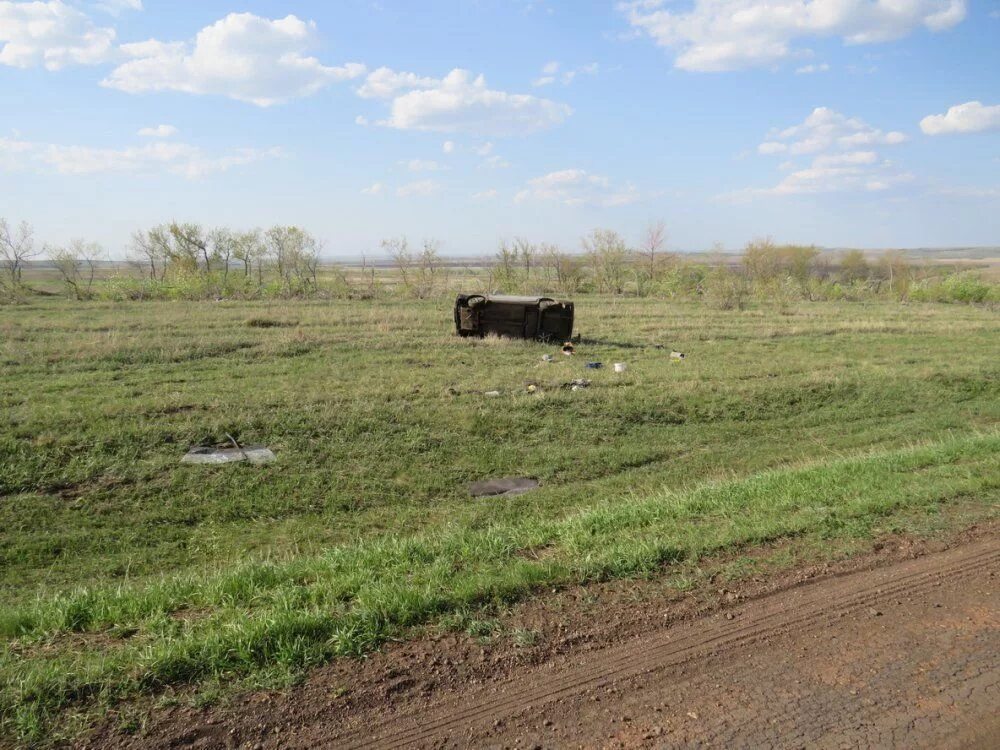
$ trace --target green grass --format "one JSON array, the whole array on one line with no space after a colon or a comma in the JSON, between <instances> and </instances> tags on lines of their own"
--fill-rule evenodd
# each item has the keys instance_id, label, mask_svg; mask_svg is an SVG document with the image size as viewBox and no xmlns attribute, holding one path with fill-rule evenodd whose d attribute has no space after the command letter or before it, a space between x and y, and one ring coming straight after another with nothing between
<instances>
[{"instance_id":1,"label":"green grass","mask_svg":"<svg viewBox=\"0 0 1000 750\"><path fill-rule=\"evenodd\" d=\"M5 736L40 742L77 711L180 685L296 672L335 657L362 653L416 625L457 618L476 637L490 637L490 610L546 586L618 576L646 575L722 551L804 534L836 545L883 531L905 514L931 513L959 502L981 503L987 514L1000 498L1000 330L995 313L973 307L811 304L785 315L770 311L724 312L651 300L578 300L578 328L587 340L577 357L547 365L539 357L553 348L531 343L462 341L451 335L448 302L43 304L4 309L0 324L0 621L0 722ZM229 434L274 448L279 461L265 466L182 466L176 462L188 446ZM463 488L468 481L511 474L538 476L543 488L516 498L470 500ZM586 375L594 384L583 392L560 389L560 384ZM683 364L668 360L671 347L689 353ZM630 363L624 376L609 371L613 361ZM591 358L605 361L605 370L583 370Z\"/></svg>"}]
</instances>

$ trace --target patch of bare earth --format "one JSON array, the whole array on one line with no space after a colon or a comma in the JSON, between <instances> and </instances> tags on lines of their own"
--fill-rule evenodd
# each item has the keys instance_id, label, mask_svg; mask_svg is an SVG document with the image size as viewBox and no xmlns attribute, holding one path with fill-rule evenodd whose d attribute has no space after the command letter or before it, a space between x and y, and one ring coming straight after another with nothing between
<instances>
[{"instance_id":1,"label":"patch of bare earth","mask_svg":"<svg viewBox=\"0 0 1000 750\"><path fill-rule=\"evenodd\" d=\"M390 646L362 661L343 660L314 672L303 684L285 691L249 694L214 708L173 707L154 710L141 733L123 734L112 717L80 746L89 748L518 747L1000 747L1000 548L1000 524L989 521L942 542L888 536L867 552L836 562L805 564L776 573L753 573L724 584L727 564L755 565L747 555L717 560L720 573L685 592L665 580L623 581L569 588L527 601L500 618L502 634L485 640L462 634L431 635ZM788 551L781 545L755 554L763 561Z\"/></svg>"}]
</instances>

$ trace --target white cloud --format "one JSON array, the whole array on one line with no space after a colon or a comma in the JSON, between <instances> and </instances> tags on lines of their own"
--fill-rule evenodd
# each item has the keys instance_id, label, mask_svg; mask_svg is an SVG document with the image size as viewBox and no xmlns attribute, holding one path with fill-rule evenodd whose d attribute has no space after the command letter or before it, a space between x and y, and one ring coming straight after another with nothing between
<instances>
[{"instance_id":1,"label":"white cloud","mask_svg":"<svg viewBox=\"0 0 1000 750\"><path fill-rule=\"evenodd\" d=\"M614 187L606 176L593 175L581 169L567 169L554 172L529 180L526 187L515 195L515 203L521 203L530 201L545 202L556 202L569 206L587 206L610 207L630 204L642 199L636 187L630 184L623 187Z\"/></svg>"},{"instance_id":2,"label":"white cloud","mask_svg":"<svg viewBox=\"0 0 1000 750\"><path fill-rule=\"evenodd\" d=\"M427 171L441 171L449 168L433 160L412 159L399 162L410 171L416 172Z\"/></svg>"},{"instance_id":3,"label":"white cloud","mask_svg":"<svg viewBox=\"0 0 1000 750\"><path fill-rule=\"evenodd\" d=\"M355 92L363 98L390 99L402 91L417 89L430 89L440 84L439 80L427 77L422 77L410 72L398 72L386 67L381 67L368 74L364 82Z\"/></svg>"},{"instance_id":4,"label":"white cloud","mask_svg":"<svg viewBox=\"0 0 1000 750\"><path fill-rule=\"evenodd\" d=\"M558 80L564 85L568 85L574 81L579 74L595 75L599 69L599 63L591 63L575 69L564 70L560 75L560 63L556 62L550 62L543 67L541 71L542 74L531 83L536 87L541 87L553 84Z\"/></svg>"},{"instance_id":5,"label":"white cloud","mask_svg":"<svg viewBox=\"0 0 1000 750\"><path fill-rule=\"evenodd\" d=\"M494 148L494 142L486 142L476 149L476 154L480 156L487 156L491 154Z\"/></svg>"},{"instance_id":6,"label":"white cloud","mask_svg":"<svg viewBox=\"0 0 1000 750\"><path fill-rule=\"evenodd\" d=\"M442 145L442 152L445 154L452 154L455 150L455 143L450 140L446 140Z\"/></svg>"},{"instance_id":7,"label":"white cloud","mask_svg":"<svg viewBox=\"0 0 1000 750\"><path fill-rule=\"evenodd\" d=\"M385 186L381 182L376 182L371 185L361 190L361 194L376 196L384 194L385 190Z\"/></svg>"},{"instance_id":8,"label":"white cloud","mask_svg":"<svg viewBox=\"0 0 1000 750\"><path fill-rule=\"evenodd\" d=\"M758 146L758 153L765 155L789 154L793 156L809 155L812 159L807 165L799 167L792 161L783 161L779 168L785 175L774 188L738 191L727 196L741 198L767 194L780 195L845 191L873 191L884 190L911 180L912 176L881 156L873 147L896 145L906 140L905 134L897 131L886 132L871 126L858 118L849 118L829 108L817 108L800 124L770 133L770 138Z\"/></svg>"},{"instance_id":9,"label":"white cloud","mask_svg":"<svg viewBox=\"0 0 1000 750\"><path fill-rule=\"evenodd\" d=\"M773 141L769 141L760 144L757 149L760 154L769 155L786 152L788 148L787 144Z\"/></svg>"},{"instance_id":10,"label":"white cloud","mask_svg":"<svg viewBox=\"0 0 1000 750\"><path fill-rule=\"evenodd\" d=\"M481 201L494 200L499 194L496 189L488 189L473 194L472 197L474 200Z\"/></svg>"},{"instance_id":11,"label":"white cloud","mask_svg":"<svg viewBox=\"0 0 1000 750\"><path fill-rule=\"evenodd\" d=\"M510 167L510 163L505 159L498 155L493 155L484 159L481 166L492 169L505 168Z\"/></svg>"},{"instance_id":12,"label":"white cloud","mask_svg":"<svg viewBox=\"0 0 1000 750\"><path fill-rule=\"evenodd\" d=\"M401 186L396 189L396 195L400 197L408 197L417 196L424 197L433 195L438 192L440 187L438 183L432 180L423 180L406 184Z\"/></svg>"},{"instance_id":13,"label":"white cloud","mask_svg":"<svg viewBox=\"0 0 1000 750\"><path fill-rule=\"evenodd\" d=\"M162 139L172 137L178 133L178 129L171 125L162 124L155 127L151 127L141 128L137 134L142 137L146 137Z\"/></svg>"},{"instance_id":14,"label":"white cloud","mask_svg":"<svg viewBox=\"0 0 1000 750\"><path fill-rule=\"evenodd\" d=\"M9 169L34 169L42 172L52 170L63 175L89 175L107 173L144 174L167 173L191 179L195 179L265 159L283 156L281 149L237 149L223 155L210 155L194 145L161 141L140 146L119 148L104 148L85 146L38 143L0 139L0 166Z\"/></svg>"},{"instance_id":15,"label":"white cloud","mask_svg":"<svg viewBox=\"0 0 1000 750\"><path fill-rule=\"evenodd\" d=\"M922 27L934 32L946 30L961 22L966 14L966 0L769 0L695 0L690 10L669 10L667 0L634 0L617 5L634 30L651 37L658 45L676 50L675 67L691 71L722 71L772 65L809 52L794 45L799 39L837 37L847 44L871 44L899 39Z\"/></svg>"},{"instance_id":16,"label":"white cloud","mask_svg":"<svg viewBox=\"0 0 1000 750\"><path fill-rule=\"evenodd\" d=\"M1000 130L1000 105L985 106L980 101L971 101L966 103L950 107L945 114L931 115L923 118L920 122L921 129L925 134L934 135L982 132L992 130Z\"/></svg>"},{"instance_id":17,"label":"white cloud","mask_svg":"<svg viewBox=\"0 0 1000 750\"><path fill-rule=\"evenodd\" d=\"M355 124L362 126L367 126L369 123L368 119L362 115L358 115L355 119Z\"/></svg>"},{"instance_id":18,"label":"white cloud","mask_svg":"<svg viewBox=\"0 0 1000 750\"><path fill-rule=\"evenodd\" d=\"M412 73L396 72L384 67L370 73L357 92L361 97L390 99L390 116L379 125L402 130L432 131L448 133L469 132L487 135L513 135L527 133L561 124L572 112L569 106L533 96L489 89L483 76L474 77L467 70L454 69L442 79L422 78Z\"/></svg>"},{"instance_id":19,"label":"white cloud","mask_svg":"<svg viewBox=\"0 0 1000 750\"><path fill-rule=\"evenodd\" d=\"M29 68L41 65L54 72L70 65L93 65L107 61L114 52L115 29L96 26L87 15L60 0L50 0L46 2L16 2L0 1L0 64L20 68Z\"/></svg>"},{"instance_id":20,"label":"white cloud","mask_svg":"<svg viewBox=\"0 0 1000 750\"><path fill-rule=\"evenodd\" d=\"M829 64L824 63L820 64L811 64L799 67L795 71L796 74L810 74L822 72L828 72L830 68Z\"/></svg>"},{"instance_id":21,"label":"white cloud","mask_svg":"<svg viewBox=\"0 0 1000 750\"><path fill-rule=\"evenodd\" d=\"M132 59L116 67L102 85L131 93L154 91L177 91L186 93L219 95L265 107L313 94L334 82L357 78L365 73L365 65L350 63L340 67L328 67L305 53L314 44L315 22L301 20L293 15L273 20L246 13L233 13L198 32L193 43L150 41L121 45L121 51Z\"/></svg>"},{"instance_id":22,"label":"white cloud","mask_svg":"<svg viewBox=\"0 0 1000 750\"><path fill-rule=\"evenodd\" d=\"M126 11L139 11L143 10L143 5L142 0L101 0L95 4L96 8L117 17L117 16Z\"/></svg>"},{"instance_id":23,"label":"white cloud","mask_svg":"<svg viewBox=\"0 0 1000 750\"><path fill-rule=\"evenodd\" d=\"M895 145L906 141L908 136L898 131L885 132L871 126L857 118L849 118L827 107L817 107L801 124L787 128L779 132L768 143L785 141L789 152L793 154L805 154L821 152L832 148L853 149L858 147L876 145Z\"/></svg>"}]
</instances>

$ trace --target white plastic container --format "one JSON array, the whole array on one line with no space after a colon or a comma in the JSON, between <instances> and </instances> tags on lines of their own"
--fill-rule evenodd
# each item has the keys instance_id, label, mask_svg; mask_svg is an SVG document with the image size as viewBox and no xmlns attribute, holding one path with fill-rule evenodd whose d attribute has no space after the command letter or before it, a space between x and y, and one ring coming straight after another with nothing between
<instances>
[{"instance_id":1,"label":"white plastic container","mask_svg":"<svg viewBox=\"0 0 1000 750\"><path fill-rule=\"evenodd\" d=\"M624 373L627 369L627 364L622 362L617 362L613 364L614 372L619 373Z\"/></svg>"}]
</instances>

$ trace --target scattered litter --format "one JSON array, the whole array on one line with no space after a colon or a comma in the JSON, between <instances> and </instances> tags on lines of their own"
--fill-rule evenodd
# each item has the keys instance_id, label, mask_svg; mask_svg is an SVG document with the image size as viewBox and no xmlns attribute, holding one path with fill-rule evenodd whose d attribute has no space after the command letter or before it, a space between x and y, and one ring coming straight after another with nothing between
<instances>
[{"instance_id":1,"label":"scattered litter","mask_svg":"<svg viewBox=\"0 0 1000 750\"><path fill-rule=\"evenodd\" d=\"M573 342L565 342L561 350L564 355L568 356L572 356L575 352L575 348Z\"/></svg>"},{"instance_id":2,"label":"scattered litter","mask_svg":"<svg viewBox=\"0 0 1000 750\"><path fill-rule=\"evenodd\" d=\"M536 385L534 384L529 384L526 389L528 393L535 393L538 389Z\"/></svg>"},{"instance_id":3,"label":"scattered litter","mask_svg":"<svg viewBox=\"0 0 1000 750\"><path fill-rule=\"evenodd\" d=\"M583 378L575 379L567 383L563 384L562 388L569 388L574 391L589 387L591 383L590 379Z\"/></svg>"},{"instance_id":4,"label":"scattered litter","mask_svg":"<svg viewBox=\"0 0 1000 750\"><path fill-rule=\"evenodd\" d=\"M555 357L551 354L544 354L542 357L542 361L547 362L553 362Z\"/></svg>"},{"instance_id":5,"label":"scattered litter","mask_svg":"<svg viewBox=\"0 0 1000 750\"><path fill-rule=\"evenodd\" d=\"M455 388L449 385L444 391L446 395L455 397L461 393Z\"/></svg>"},{"instance_id":6,"label":"scattered litter","mask_svg":"<svg viewBox=\"0 0 1000 750\"><path fill-rule=\"evenodd\" d=\"M484 396L493 398L498 397L501 395L500 391L494 390L490 391L484 392Z\"/></svg>"},{"instance_id":7,"label":"scattered litter","mask_svg":"<svg viewBox=\"0 0 1000 750\"><path fill-rule=\"evenodd\" d=\"M468 490L473 497L501 496L510 496L522 494L540 486L539 480L528 477L507 477L496 479L469 483Z\"/></svg>"},{"instance_id":8,"label":"scattered litter","mask_svg":"<svg viewBox=\"0 0 1000 750\"><path fill-rule=\"evenodd\" d=\"M584 366L588 369L600 369L604 366L602 362L589 362Z\"/></svg>"},{"instance_id":9,"label":"scattered litter","mask_svg":"<svg viewBox=\"0 0 1000 750\"><path fill-rule=\"evenodd\" d=\"M686 356L683 352L671 351L670 358L674 360L682 360L686 358Z\"/></svg>"},{"instance_id":10,"label":"scattered litter","mask_svg":"<svg viewBox=\"0 0 1000 750\"><path fill-rule=\"evenodd\" d=\"M624 373L627 369L627 363L618 362L613 364L614 372L619 373Z\"/></svg>"},{"instance_id":11,"label":"scattered litter","mask_svg":"<svg viewBox=\"0 0 1000 750\"><path fill-rule=\"evenodd\" d=\"M277 457L267 446L253 445L242 446L231 436L227 435L231 443L214 446L200 446L191 448L181 459L181 463L204 464L217 464L246 461L256 464L261 464L273 461Z\"/></svg>"}]
</instances>

